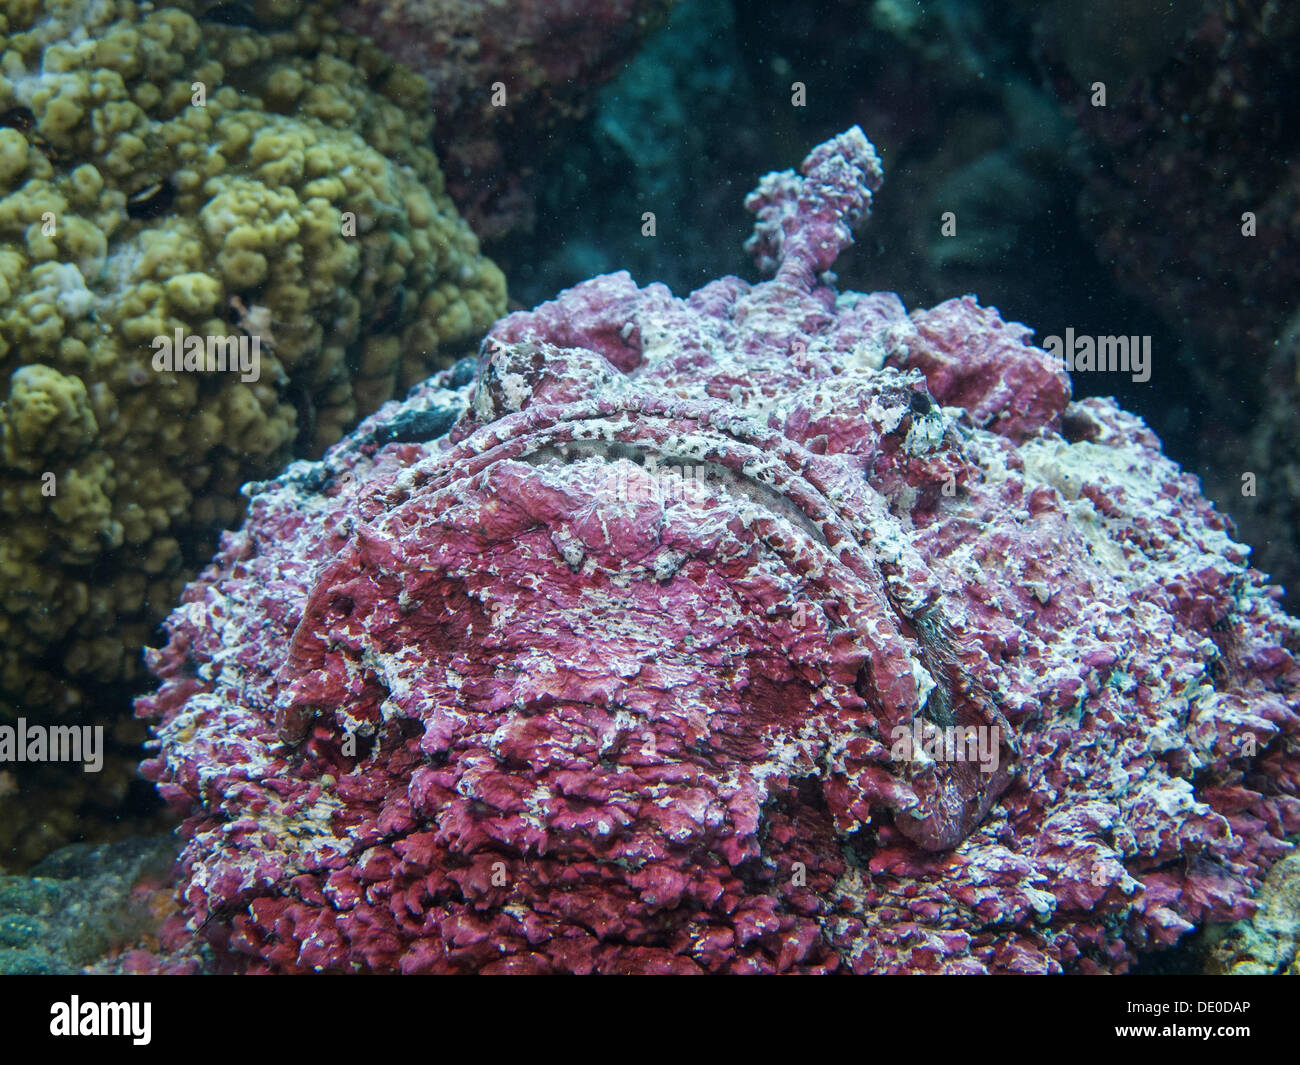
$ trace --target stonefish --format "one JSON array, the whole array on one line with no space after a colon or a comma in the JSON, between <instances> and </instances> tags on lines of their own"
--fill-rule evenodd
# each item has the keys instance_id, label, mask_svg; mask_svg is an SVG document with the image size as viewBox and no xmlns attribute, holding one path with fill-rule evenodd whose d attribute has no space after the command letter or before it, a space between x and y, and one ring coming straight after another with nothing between
<instances>
[{"instance_id":1,"label":"stonefish","mask_svg":"<svg viewBox=\"0 0 1300 1065\"><path fill-rule=\"evenodd\" d=\"M177 967L202 942L209 965L240 971L728 972L1117 971L1204 921L1245 916L1253 887L1299 829L1296 627L1221 518L1140 421L1105 399L1071 402L1069 380L1024 329L968 297L909 314L894 294L838 293L830 269L882 183L876 152L856 127L813 150L798 173L769 174L745 202L758 220L748 246L769 281L721 278L684 299L622 273L596 278L494 326L479 353L384 407L323 458L248 489L251 511L169 620L170 643L150 659L162 687L137 707L154 725L157 749L144 771L186 815L177 918L157 967Z\"/></svg>"}]
</instances>

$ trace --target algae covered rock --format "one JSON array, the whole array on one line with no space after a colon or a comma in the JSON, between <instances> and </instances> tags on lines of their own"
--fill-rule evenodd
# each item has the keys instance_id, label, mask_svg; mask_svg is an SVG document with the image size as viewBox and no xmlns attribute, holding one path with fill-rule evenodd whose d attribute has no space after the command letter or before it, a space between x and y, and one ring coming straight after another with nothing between
<instances>
[{"instance_id":1,"label":"algae covered rock","mask_svg":"<svg viewBox=\"0 0 1300 1065\"><path fill-rule=\"evenodd\" d=\"M170 834L153 837L134 837L107 845L72 844L48 856L26 876L0 876L0 975L73 973L125 948L147 943L157 934L168 913L166 889L178 846Z\"/></svg>"},{"instance_id":2,"label":"algae covered rock","mask_svg":"<svg viewBox=\"0 0 1300 1065\"><path fill-rule=\"evenodd\" d=\"M504 308L504 280L443 192L423 80L297 2L258 5L258 27L213 21L207 4L19 0L0 11L0 523L0 721L89 719L104 720L126 701L106 686L129 684L139 669L140 650L211 548L216 530L239 521L239 485L328 445L353 421L470 346ZM51 800L42 841L0 800L0 850L22 862L57 842L62 799ZM128 781L111 766L95 780L61 766L26 773L23 790L42 775L76 804L98 789L107 803L120 800ZM179 357L184 341L196 338L207 355L187 363ZM211 357L215 352L245 355L240 373ZM174 337L178 358L163 357Z\"/></svg>"},{"instance_id":3,"label":"algae covered rock","mask_svg":"<svg viewBox=\"0 0 1300 1065\"><path fill-rule=\"evenodd\" d=\"M1206 972L1212 974L1241 975L1300 974L1300 853L1292 853L1272 868L1257 896L1258 910L1250 919L1215 927L1207 932Z\"/></svg>"},{"instance_id":4,"label":"algae covered rock","mask_svg":"<svg viewBox=\"0 0 1300 1065\"><path fill-rule=\"evenodd\" d=\"M338 5L339 20L428 78L438 122L435 132L437 150L446 167L451 194L476 231L490 245L512 233L531 230L536 220L536 160L547 152L551 139L585 114L598 86L610 77L664 21L675 0L348 0ZM573 138L563 136L566 156Z\"/></svg>"}]
</instances>

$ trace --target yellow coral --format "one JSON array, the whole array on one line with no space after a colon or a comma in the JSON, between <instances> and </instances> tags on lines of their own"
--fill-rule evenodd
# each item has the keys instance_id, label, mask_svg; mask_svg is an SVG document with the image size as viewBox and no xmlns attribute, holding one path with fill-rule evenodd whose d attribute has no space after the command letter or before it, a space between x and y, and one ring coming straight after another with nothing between
<instances>
[{"instance_id":1,"label":"yellow coral","mask_svg":"<svg viewBox=\"0 0 1300 1065\"><path fill-rule=\"evenodd\" d=\"M223 295L222 286L216 278L202 272L188 272L171 277L163 286L170 305L178 315L187 318L196 318L212 314L219 304Z\"/></svg>"},{"instance_id":2,"label":"yellow coral","mask_svg":"<svg viewBox=\"0 0 1300 1065\"><path fill-rule=\"evenodd\" d=\"M84 383L77 377L69 377L48 366L33 363L14 371L10 379L8 397L0 410L0 456L6 466L29 471L39 469L46 457L75 454L87 448L97 434L97 426L89 405Z\"/></svg>"},{"instance_id":3,"label":"yellow coral","mask_svg":"<svg viewBox=\"0 0 1300 1065\"><path fill-rule=\"evenodd\" d=\"M0 190L6 190L14 185L17 178L26 170L29 148L26 138L17 129L3 128L0 132Z\"/></svg>"},{"instance_id":4,"label":"yellow coral","mask_svg":"<svg viewBox=\"0 0 1300 1065\"><path fill-rule=\"evenodd\" d=\"M198 21L207 2L8 0L0 14L0 110L25 107L35 115L35 130L0 129L0 523L0 720L21 706L29 719L76 713L139 674L140 649L212 547L216 531L240 520L240 484L271 474L295 452L317 452L394 393L469 349L505 307L504 280L448 201L430 145L432 126L423 82L300 0L255 0L255 10L276 33ZM187 373L153 368L157 337L243 335L238 307L255 307L262 350L259 380L243 381L238 373ZM51 839L25 822L0 826L0 849L22 834L39 850ZM46 796L28 808L45 810L47 825L64 825ZM77 802L96 785L78 779Z\"/></svg>"}]
</instances>

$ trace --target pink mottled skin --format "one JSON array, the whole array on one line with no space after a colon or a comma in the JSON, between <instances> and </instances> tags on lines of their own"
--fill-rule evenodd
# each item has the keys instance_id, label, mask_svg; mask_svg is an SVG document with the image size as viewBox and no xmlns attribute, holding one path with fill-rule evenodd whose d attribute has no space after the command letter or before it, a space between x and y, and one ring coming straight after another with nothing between
<instances>
[{"instance_id":1,"label":"pink mottled skin","mask_svg":"<svg viewBox=\"0 0 1300 1065\"><path fill-rule=\"evenodd\" d=\"M1141 423L1106 400L1069 401L1069 383L1022 329L967 298L908 315L895 295L837 293L827 272L881 183L875 153L856 127L810 153L802 174L769 175L747 202L759 217L751 247L771 281L718 280L683 299L614 273L498 323L484 342L472 381L448 370L380 411L324 458L253 489L249 516L171 617L169 645L150 657L162 687L139 704L159 743L144 772L188 815L180 894L188 929L169 938L173 970L201 936L228 970L460 972L1116 972L1203 921L1247 914L1251 890L1300 826L1296 629L1219 517ZM938 760L910 747L921 720L983 729L997 765ZM396 428L447 410L451 432L425 440Z\"/></svg>"}]
</instances>

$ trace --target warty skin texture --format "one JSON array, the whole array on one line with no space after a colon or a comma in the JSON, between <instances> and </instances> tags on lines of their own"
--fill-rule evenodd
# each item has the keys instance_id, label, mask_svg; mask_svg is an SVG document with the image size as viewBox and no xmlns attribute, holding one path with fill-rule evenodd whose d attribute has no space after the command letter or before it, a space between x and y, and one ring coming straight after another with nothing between
<instances>
[{"instance_id":1,"label":"warty skin texture","mask_svg":"<svg viewBox=\"0 0 1300 1065\"><path fill-rule=\"evenodd\" d=\"M880 185L879 161L857 127L812 151L801 172L769 175L746 203L759 218L750 247L772 281L719 280L683 299L620 274L597 278L493 327L479 353L375 414L322 460L252 488L249 519L187 593L151 666L163 684L137 711L153 721L159 749L144 771L189 818L172 954L136 965L179 968L201 940L227 969L259 971L548 972L1116 972L1206 920L1247 915L1251 890L1298 829L1296 628L1217 515L1141 422L1104 400L1069 403L1069 383L1021 328L967 297L908 315L895 295L838 293L828 270ZM983 729L993 771L912 748L926 722Z\"/></svg>"}]
</instances>

